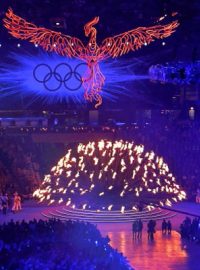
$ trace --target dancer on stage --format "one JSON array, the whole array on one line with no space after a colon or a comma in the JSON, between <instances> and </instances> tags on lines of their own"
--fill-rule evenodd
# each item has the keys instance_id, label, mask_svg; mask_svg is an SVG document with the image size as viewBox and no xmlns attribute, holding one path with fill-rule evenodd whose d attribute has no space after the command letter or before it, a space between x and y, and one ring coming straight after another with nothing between
<instances>
[{"instance_id":1,"label":"dancer on stage","mask_svg":"<svg viewBox=\"0 0 200 270\"><path fill-rule=\"evenodd\" d=\"M12 210L14 212L16 212L22 209L21 206L21 198L17 192L15 192L14 195L14 200Z\"/></svg>"}]
</instances>

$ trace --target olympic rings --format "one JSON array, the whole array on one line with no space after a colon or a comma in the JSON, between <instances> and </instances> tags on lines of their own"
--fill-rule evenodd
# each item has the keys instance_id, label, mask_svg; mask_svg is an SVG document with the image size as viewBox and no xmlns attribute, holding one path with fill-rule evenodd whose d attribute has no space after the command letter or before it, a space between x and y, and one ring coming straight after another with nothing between
<instances>
[{"instance_id":1,"label":"olympic rings","mask_svg":"<svg viewBox=\"0 0 200 270\"><path fill-rule=\"evenodd\" d=\"M63 85L67 90L71 91L75 91L81 88L83 81L82 77L78 70L81 66L87 66L87 64L85 63L81 63L75 66L74 71L71 66L69 64L65 63L59 63L53 70L49 65L45 64L39 64L34 68L33 72L33 76L36 81L43 84L46 90L50 91L51 92L58 91ZM78 85L75 87L70 87L69 85L69 81L74 78L78 81ZM66 69L67 69L64 73L64 75L62 71ZM57 84L55 87L55 82L57 82Z\"/></svg>"}]
</instances>

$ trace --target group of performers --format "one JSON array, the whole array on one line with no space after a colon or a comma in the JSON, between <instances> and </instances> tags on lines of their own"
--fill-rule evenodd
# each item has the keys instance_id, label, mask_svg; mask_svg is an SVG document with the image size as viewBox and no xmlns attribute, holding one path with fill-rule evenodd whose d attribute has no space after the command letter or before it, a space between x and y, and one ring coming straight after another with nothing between
<instances>
[{"instance_id":1,"label":"group of performers","mask_svg":"<svg viewBox=\"0 0 200 270\"><path fill-rule=\"evenodd\" d=\"M22 209L21 204L21 199L20 195L16 192L15 192L13 197L13 201L11 211L12 209L13 213L15 213L21 210ZM1 209L3 214L6 215L9 208L9 199L7 194L0 196L0 209Z\"/></svg>"},{"instance_id":2,"label":"group of performers","mask_svg":"<svg viewBox=\"0 0 200 270\"><path fill-rule=\"evenodd\" d=\"M196 197L196 203L200 203L200 185L197 190Z\"/></svg>"}]
</instances>

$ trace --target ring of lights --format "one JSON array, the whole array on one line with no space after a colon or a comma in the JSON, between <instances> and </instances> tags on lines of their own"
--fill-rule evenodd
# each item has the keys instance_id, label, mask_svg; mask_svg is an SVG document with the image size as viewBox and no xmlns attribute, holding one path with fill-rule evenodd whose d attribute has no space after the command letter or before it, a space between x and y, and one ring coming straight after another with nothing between
<instances>
[{"instance_id":1,"label":"ring of lights","mask_svg":"<svg viewBox=\"0 0 200 270\"><path fill-rule=\"evenodd\" d=\"M123 212L134 209L144 209L155 205L170 206L173 201L176 202L185 198L185 193L178 185L163 158L156 156L154 152L144 152L144 145L137 145L132 142L124 141L113 141L102 140L97 142L90 142L86 144L80 144L68 150L66 155L60 159L56 166L52 167L50 175L46 175L41 187L34 192L34 196L38 197L40 201L47 202L49 205L55 203L61 204L65 203L68 206L85 210L90 210L103 211L101 210L113 211L117 210Z\"/></svg>"},{"instance_id":2,"label":"ring of lights","mask_svg":"<svg viewBox=\"0 0 200 270\"><path fill-rule=\"evenodd\" d=\"M80 89L83 83L83 80L81 75L79 71L77 70L82 66L87 66L85 63L81 63L75 66L74 70L69 64L65 63L61 63L55 66L54 70L49 65L42 63L43 64L39 64L34 68L33 72L33 76L36 81L43 84L43 85L47 91L53 92L57 91L63 86L69 91L76 91ZM70 87L68 84L71 79L75 79L78 83L79 84L75 87ZM56 87L51 87L49 86L51 79L57 80L58 84ZM58 70L62 68L67 69L66 73L64 75ZM41 77L41 69L46 69L46 74Z\"/></svg>"}]
</instances>

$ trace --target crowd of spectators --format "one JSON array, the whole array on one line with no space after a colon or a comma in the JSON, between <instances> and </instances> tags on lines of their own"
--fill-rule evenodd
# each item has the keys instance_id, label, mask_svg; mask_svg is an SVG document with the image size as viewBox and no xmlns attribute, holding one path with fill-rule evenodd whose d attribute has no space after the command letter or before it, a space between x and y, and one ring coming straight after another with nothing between
<instances>
[{"instance_id":1,"label":"crowd of spectators","mask_svg":"<svg viewBox=\"0 0 200 270\"><path fill-rule=\"evenodd\" d=\"M199 122L191 121L186 122L178 121L165 121L162 123L159 118L153 123L146 125L142 125L136 128L136 130L133 126L132 130L124 130L122 135L127 138L134 141L139 144L141 143L145 145L145 150L152 150L158 155L162 156L175 176L176 176L177 182L186 190L188 199L192 199L194 202L198 190L200 186L200 171L199 167L200 147L200 133Z\"/></svg>"},{"instance_id":2,"label":"crowd of spectators","mask_svg":"<svg viewBox=\"0 0 200 270\"><path fill-rule=\"evenodd\" d=\"M68 222L62 222L58 220L40 221L33 220L28 223L24 221L20 223L11 221L10 223L0 226L0 269L3 270L7 269L14 270L38 270L42 269L49 270L65 270L63 269L76 270L131 270L132 269L123 255L109 245L109 238L107 237L103 238L100 233L94 225L88 223L67 221Z\"/></svg>"},{"instance_id":3,"label":"crowd of spectators","mask_svg":"<svg viewBox=\"0 0 200 270\"><path fill-rule=\"evenodd\" d=\"M180 231L181 237L182 239L186 239L192 241L196 241L194 242L200 243L200 218L194 218L192 221L190 217L186 217L182 224L180 226Z\"/></svg>"},{"instance_id":4,"label":"crowd of spectators","mask_svg":"<svg viewBox=\"0 0 200 270\"><path fill-rule=\"evenodd\" d=\"M30 144L24 137L16 137L12 138L7 137L1 138L0 145L0 193L9 193L13 194L16 190L23 194L28 194L32 193L35 188L40 183L41 177L39 171L39 164L37 160L37 155L35 155L35 149L34 144Z\"/></svg>"}]
</instances>

